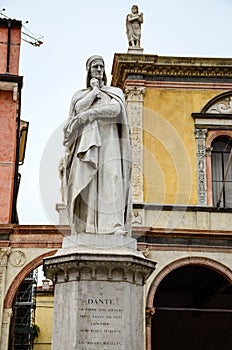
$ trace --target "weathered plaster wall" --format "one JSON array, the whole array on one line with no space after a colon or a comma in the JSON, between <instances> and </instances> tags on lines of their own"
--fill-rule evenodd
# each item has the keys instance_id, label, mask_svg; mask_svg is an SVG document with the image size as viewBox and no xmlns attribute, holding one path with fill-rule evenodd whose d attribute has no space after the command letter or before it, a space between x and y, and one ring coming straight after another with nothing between
<instances>
[{"instance_id":1,"label":"weathered plaster wall","mask_svg":"<svg viewBox=\"0 0 232 350\"><path fill-rule=\"evenodd\" d=\"M197 183L196 160L196 146L194 130L194 121L191 115L194 112L200 112L209 100L222 92L221 90L191 89L160 88L146 87L146 92L144 98L144 119L143 123L144 133L144 201L149 203L184 204L197 205Z\"/></svg>"}]
</instances>

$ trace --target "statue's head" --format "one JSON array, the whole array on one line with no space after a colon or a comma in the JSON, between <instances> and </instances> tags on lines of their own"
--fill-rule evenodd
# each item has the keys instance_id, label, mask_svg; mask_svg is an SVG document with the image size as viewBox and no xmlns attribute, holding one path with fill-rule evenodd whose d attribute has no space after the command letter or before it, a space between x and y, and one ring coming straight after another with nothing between
<instances>
[{"instance_id":1,"label":"statue's head","mask_svg":"<svg viewBox=\"0 0 232 350\"><path fill-rule=\"evenodd\" d=\"M87 88L90 87L90 81L92 77L91 74L91 65L98 61L100 61L102 62L104 67L105 67L104 61L102 57L98 55L94 55L89 58L88 59L86 63L87 77L86 81L87 87ZM108 83L107 82L107 78L105 73L105 69L104 68L103 79L104 84Z\"/></svg>"},{"instance_id":2,"label":"statue's head","mask_svg":"<svg viewBox=\"0 0 232 350\"><path fill-rule=\"evenodd\" d=\"M137 5L133 5L131 9L132 13L138 13L138 6Z\"/></svg>"}]
</instances>

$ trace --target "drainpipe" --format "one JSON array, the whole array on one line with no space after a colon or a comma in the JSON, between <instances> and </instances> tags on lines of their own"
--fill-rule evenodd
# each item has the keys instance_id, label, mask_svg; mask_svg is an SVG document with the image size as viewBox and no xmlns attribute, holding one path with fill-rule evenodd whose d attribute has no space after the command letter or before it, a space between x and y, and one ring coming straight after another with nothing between
<instances>
[{"instance_id":1,"label":"drainpipe","mask_svg":"<svg viewBox=\"0 0 232 350\"><path fill-rule=\"evenodd\" d=\"M6 69L6 73L9 73L10 67L10 57L11 41L11 19L8 19L8 36L7 51L7 56Z\"/></svg>"},{"instance_id":2,"label":"drainpipe","mask_svg":"<svg viewBox=\"0 0 232 350\"><path fill-rule=\"evenodd\" d=\"M19 161L20 141L20 125L21 105L21 96L22 82L18 82L18 110L17 121L16 140L16 155L15 162L14 181L13 195L12 208L11 223L18 224L17 205L17 199L19 184L19 170L18 172L19 166Z\"/></svg>"}]
</instances>

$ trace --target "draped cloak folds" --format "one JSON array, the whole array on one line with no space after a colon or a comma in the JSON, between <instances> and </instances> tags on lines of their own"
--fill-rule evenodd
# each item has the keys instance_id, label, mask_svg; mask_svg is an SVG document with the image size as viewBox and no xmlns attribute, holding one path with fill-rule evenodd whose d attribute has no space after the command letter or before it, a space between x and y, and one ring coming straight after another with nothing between
<instances>
[{"instance_id":1,"label":"draped cloak folds","mask_svg":"<svg viewBox=\"0 0 232 350\"><path fill-rule=\"evenodd\" d=\"M128 14L127 17L126 24L126 28L127 36L129 43L136 40L140 41L141 33L141 24L139 24L143 22L143 19L141 15L137 14L136 15L132 14ZM138 17L139 15L139 19Z\"/></svg>"},{"instance_id":2,"label":"draped cloak folds","mask_svg":"<svg viewBox=\"0 0 232 350\"><path fill-rule=\"evenodd\" d=\"M90 93L91 89L85 89L75 93L72 99L69 114L69 118L64 127L64 146L66 146L66 155L64 161L64 176L63 181L64 199L68 214L72 235L82 231L77 224L76 218L78 215L78 207L80 198L84 192L90 185L98 171L99 152L101 152L101 147L104 147L99 128L98 119L91 122L81 125L77 123L78 115L75 115L75 105ZM123 93L121 89L114 87L104 86L100 89L111 98L119 102L120 106L120 113L117 118L117 128L118 138L114 141L119 143L120 153L120 159L117 161L120 162L123 190L123 202L122 206L124 222L124 228L129 234L131 231L131 177L131 148L130 133L127 114L125 107L125 102ZM94 233L98 233L98 227L96 227Z\"/></svg>"}]
</instances>

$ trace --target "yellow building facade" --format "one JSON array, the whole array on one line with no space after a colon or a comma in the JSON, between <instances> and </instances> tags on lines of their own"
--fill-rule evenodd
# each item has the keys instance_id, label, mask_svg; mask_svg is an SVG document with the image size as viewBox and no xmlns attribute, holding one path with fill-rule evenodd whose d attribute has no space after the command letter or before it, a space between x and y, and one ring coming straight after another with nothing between
<instances>
[{"instance_id":1,"label":"yellow building facade","mask_svg":"<svg viewBox=\"0 0 232 350\"><path fill-rule=\"evenodd\" d=\"M198 198L198 181L196 167L197 162L196 155L196 127L193 113L201 113L202 109L213 99L231 88L229 81L231 74L227 68L232 64L230 59L218 59L182 57L161 57L156 55L130 54L115 54L112 71L112 84L120 87L126 92L128 109L131 121L132 133L132 140L134 148L134 168L140 169L140 175L143 174L143 179L140 178L140 196L137 192L138 188L138 172L134 169L134 202L165 204L173 204L196 205L200 204ZM215 129L215 125L211 125L207 132ZM138 155L139 146L140 150Z\"/></svg>"},{"instance_id":2,"label":"yellow building facade","mask_svg":"<svg viewBox=\"0 0 232 350\"><path fill-rule=\"evenodd\" d=\"M200 111L207 101L222 91L206 91L202 89L187 90L186 87L178 88L174 87L147 87L144 99L144 104L145 108L144 115L143 134L144 138L143 142L145 154L144 163L144 176L146 180L144 183L144 202L148 203L171 204L185 204L198 205L196 167L196 150L194 130L194 121L191 115L193 111Z\"/></svg>"},{"instance_id":3,"label":"yellow building facade","mask_svg":"<svg viewBox=\"0 0 232 350\"><path fill-rule=\"evenodd\" d=\"M48 288L44 288L43 286L38 286L36 293L36 300L35 323L35 327L38 332L38 336L35 337L34 341L34 345L33 350L51 350L52 325L53 315L54 295L52 286L48 286Z\"/></svg>"}]
</instances>

